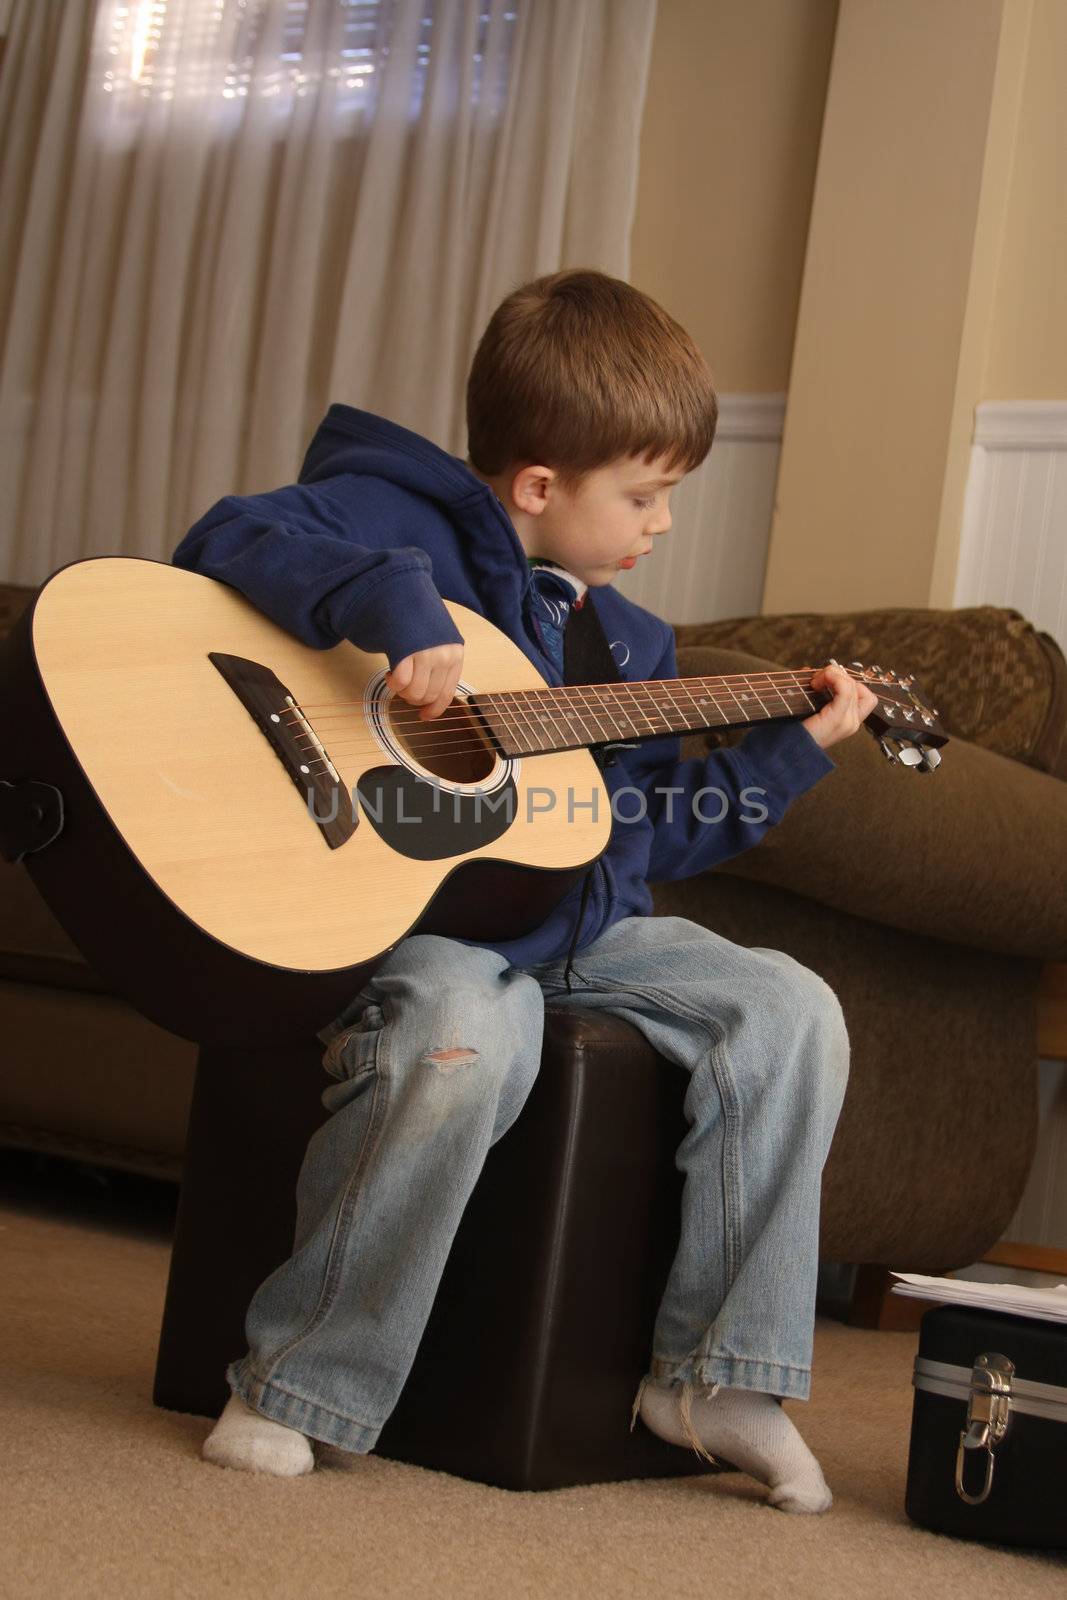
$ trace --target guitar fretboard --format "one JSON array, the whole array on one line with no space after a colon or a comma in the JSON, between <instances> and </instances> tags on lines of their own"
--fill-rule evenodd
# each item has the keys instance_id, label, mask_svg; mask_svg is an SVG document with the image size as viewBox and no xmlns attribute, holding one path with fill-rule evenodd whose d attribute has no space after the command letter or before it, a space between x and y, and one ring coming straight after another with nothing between
<instances>
[{"instance_id":1,"label":"guitar fretboard","mask_svg":"<svg viewBox=\"0 0 1067 1600\"><path fill-rule=\"evenodd\" d=\"M710 727L739 727L758 722L804 716L816 711L829 695L809 688L813 668L770 673L563 687L473 696L469 703L480 714L502 753L509 756L560 751L614 742L637 742L657 735L697 731Z\"/></svg>"}]
</instances>

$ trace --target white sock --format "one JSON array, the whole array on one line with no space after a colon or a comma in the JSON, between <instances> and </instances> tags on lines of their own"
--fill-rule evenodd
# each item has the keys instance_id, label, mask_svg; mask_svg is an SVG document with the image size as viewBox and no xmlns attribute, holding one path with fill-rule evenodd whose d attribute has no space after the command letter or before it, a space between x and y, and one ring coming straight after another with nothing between
<instances>
[{"instance_id":1,"label":"white sock","mask_svg":"<svg viewBox=\"0 0 1067 1600\"><path fill-rule=\"evenodd\" d=\"M635 1400L631 1431L639 1413L646 1425L659 1436L677 1445L691 1445L704 1459L715 1462L714 1451L725 1461L771 1487L768 1504L785 1511L817 1513L829 1510L833 1499L818 1462L774 1396L763 1392L713 1385L709 1395L695 1391L692 1385L669 1387L666 1383L646 1376Z\"/></svg>"},{"instance_id":2,"label":"white sock","mask_svg":"<svg viewBox=\"0 0 1067 1600\"><path fill-rule=\"evenodd\" d=\"M205 1440L201 1451L203 1458L222 1466L248 1471L294 1476L312 1471L316 1463L310 1441L297 1430L278 1423L251 1407L236 1392L232 1393L214 1429Z\"/></svg>"}]
</instances>

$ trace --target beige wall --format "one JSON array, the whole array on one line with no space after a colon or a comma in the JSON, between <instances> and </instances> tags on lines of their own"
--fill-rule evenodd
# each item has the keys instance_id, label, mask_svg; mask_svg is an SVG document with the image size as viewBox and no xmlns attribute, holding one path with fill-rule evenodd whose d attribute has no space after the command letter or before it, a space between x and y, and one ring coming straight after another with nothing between
<instances>
[{"instance_id":1,"label":"beige wall","mask_svg":"<svg viewBox=\"0 0 1067 1600\"><path fill-rule=\"evenodd\" d=\"M1067 0L839 0L659 0L643 132L630 276L688 326L707 356L721 392L789 392L763 601L767 612L952 604L975 408L984 399L1067 399Z\"/></svg>"},{"instance_id":2,"label":"beige wall","mask_svg":"<svg viewBox=\"0 0 1067 1600\"><path fill-rule=\"evenodd\" d=\"M842 0L811 220L763 601L767 613L930 604L954 414L970 304L990 127L1005 18L1002 0Z\"/></svg>"},{"instance_id":3,"label":"beige wall","mask_svg":"<svg viewBox=\"0 0 1067 1600\"><path fill-rule=\"evenodd\" d=\"M659 0L642 133L638 193L632 244L630 281L660 301L690 332L707 358L720 391L777 392L787 389L810 208L838 0Z\"/></svg>"},{"instance_id":4,"label":"beige wall","mask_svg":"<svg viewBox=\"0 0 1067 1600\"><path fill-rule=\"evenodd\" d=\"M1063 0L1034 0L1009 200L987 364L982 380L980 399L1067 399L1067 3Z\"/></svg>"}]
</instances>

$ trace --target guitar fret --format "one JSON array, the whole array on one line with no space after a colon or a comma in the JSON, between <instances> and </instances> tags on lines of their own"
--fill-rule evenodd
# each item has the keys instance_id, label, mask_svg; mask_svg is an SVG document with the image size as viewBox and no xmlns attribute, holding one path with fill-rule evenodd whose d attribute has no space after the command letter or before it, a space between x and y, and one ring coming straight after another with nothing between
<instances>
[{"instance_id":1,"label":"guitar fret","mask_svg":"<svg viewBox=\"0 0 1067 1600\"><path fill-rule=\"evenodd\" d=\"M552 691L543 691L537 693L533 698L534 709L531 714L537 724L536 735L543 751L547 739L548 746L559 743L559 731L558 724L559 708L551 697Z\"/></svg>"},{"instance_id":2,"label":"guitar fret","mask_svg":"<svg viewBox=\"0 0 1067 1600\"><path fill-rule=\"evenodd\" d=\"M699 725L710 727L717 724L721 725L729 720L721 704L713 692L708 692L698 699L690 687L690 683L696 683L700 689L707 689L709 685L718 681L704 678L675 680L672 686L666 689L672 708L678 715L678 723L675 732L697 731L690 726L692 719L687 708L676 700L676 690L684 692L692 703ZM729 694L729 685L724 685Z\"/></svg>"},{"instance_id":3,"label":"guitar fret","mask_svg":"<svg viewBox=\"0 0 1067 1600\"><path fill-rule=\"evenodd\" d=\"M501 708L498 714L505 720L505 730L519 746L521 753L532 753L535 748L532 742L531 736L523 725L513 720L515 713L509 708ZM530 741L524 748L523 741L525 740Z\"/></svg>"},{"instance_id":4,"label":"guitar fret","mask_svg":"<svg viewBox=\"0 0 1067 1600\"><path fill-rule=\"evenodd\" d=\"M632 720L623 708L615 686L610 686L605 692L612 696L618 714L627 725L623 731L638 734L640 730L634 727Z\"/></svg>"},{"instance_id":5,"label":"guitar fret","mask_svg":"<svg viewBox=\"0 0 1067 1600\"><path fill-rule=\"evenodd\" d=\"M798 680L791 691L799 694L809 710L813 712L819 708L816 703L812 698L807 686L802 683Z\"/></svg>"},{"instance_id":6,"label":"guitar fret","mask_svg":"<svg viewBox=\"0 0 1067 1600\"><path fill-rule=\"evenodd\" d=\"M814 711L816 707L802 684L798 680L791 684L787 684L784 688L776 682L773 686L779 698L783 700L791 716L796 716L797 708L790 699L789 695L800 695L810 711Z\"/></svg>"},{"instance_id":7,"label":"guitar fret","mask_svg":"<svg viewBox=\"0 0 1067 1600\"><path fill-rule=\"evenodd\" d=\"M672 722L679 719L683 724L688 720L686 715L675 699L672 689L668 687L665 691L673 714Z\"/></svg>"},{"instance_id":8,"label":"guitar fret","mask_svg":"<svg viewBox=\"0 0 1067 1600\"><path fill-rule=\"evenodd\" d=\"M589 706L589 714L595 722L602 723L609 719L602 715L599 706ZM587 693L600 694L601 690L599 683L590 683ZM605 740L602 727L597 732L597 738L593 739L593 744L603 744ZM608 739L611 738L611 723L608 723Z\"/></svg>"},{"instance_id":9,"label":"guitar fret","mask_svg":"<svg viewBox=\"0 0 1067 1600\"><path fill-rule=\"evenodd\" d=\"M572 720L577 722L583 733L583 742L588 745L598 742L595 734L592 734L583 717L581 717L576 713L572 713Z\"/></svg>"},{"instance_id":10,"label":"guitar fret","mask_svg":"<svg viewBox=\"0 0 1067 1600\"><path fill-rule=\"evenodd\" d=\"M715 702L707 696L703 702L697 700L689 686L689 680L679 680L681 687L691 700L698 717L704 721L705 725L710 726L705 708ZM695 680L701 682L703 680Z\"/></svg>"},{"instance_id":11,"label":"guitar fret","mask_svg":"<svg viewBox=\"0 0 1067 1600\"><path fill-rule=\"evenodd\" d=\"M531 706L529 702L524 699L519 705L518 709L526 719L524 731L531 744L531 753L538 753L543 744L544 735L542 727L538 725L536 708Z\"/></svg>"},{"instance_id":12,"label":"guitar fret","mask_svg":"<svg viewBox=\"0 0 1067 1600\"><path fill-rule=\"evenodd\" d=\"M746 688L746 698L750 695L756 702L765 717L770 718L772 714L763 701L757 690L753 686L751 679L748 675L743 675Z\"/></svg>"},{"instance_id":13,"label":"guitar fret","mask_svg":"<svg viewBox=\"0 0 1067 1600\"><path fill-rule=\"evenodd\" d=\"M727 692L733 700L738 710L741 714L742 718L747 719L747 714L741 699L735 690L724 680L724 686ZM724 720L727 714L724 711Z\"/></svg>"},{"instance_id":14,"label":"guitar fret","mask_svg":"<svg viewBox=\"0 0 1067 1600\"><path fill-rule=\"evenodd\" d=\"M665 717L657 702L652 689L644 685L634 684L633 690L643 690L652 708L653 713L665 722L666 726L662 728L658 728L652 723L648 713L644 706L641 707L642 713L650 723L656 733L674 731L669 719Z\"/></svg>"},{"instance_id":15,"label":"guitar fret","mask_svg":"<svg viewBox=\"0 0 1067 1600\"><path fill-rule=\"evenodd\" d=\"M538 754L542 745L539 732L533 725L530 714L524 703L514 704L521 698L515 694L498 694L491 697L498 708L498 713L502 718L510 716L512 720L511 726L505 726L505 730L519 743L519 754ZM520 723L515 720L519 715L526 720Z\"/></svg>"},{"instance_id":16,"label":"guitar fret","mask_svg":"<svg viewBox=\"0 0 1067 1600\"><path fill-rule=\"evenodd\" d=\"M596 742L596 736L592 735L586 723L584 716L580 716L576 711L568 714L573 722L577 722L580 729L582 730L584 743L588 745Z\"/></svg>"},{"instance_id":17,"label":"guitar fret","mask_svg":"<svg viewBox=\"0 0 1067 1600\"><path fill-rule=\"evenodd\" d=\"M654 732L658 731L651 722L636 696L634 691L635 685L626 685L630 692L630 698L633 709L637 711L649 725L649 731ZM642 730L638 729L634 731L640 732Z\"/></svg>"},{"instance_id":18,"label":"guitar fret","mask_svg":"<svg viewBox=\"0 0 1067 1600\"><path fill-rule=\"evenodd\" d=\"M562 734L558 725L556 743L567 745L574 735L573 725L577 724L583 736L583 744L589 744L595 742L578 713L569 707L565 693L562 695L563 705L559 704L561 692L558 688L542 692L551 696L558 722L563 722Z\"/></svg>"},{"instance_id":19,"label":"guitar fret","mask_svg":"<svg viewBox=\"0 0 1067 1600\"><path fill-rule=\"evenodd\" d=\"M793 709L790 705L783 692L777 684L773 684L771 687L785 705L787 710L792 714ZM772 716L775 713L767 713Z\"/></svg>"},{"instance_id":20,"label":"guitar fret","mask_svg":"<svg viewBox=\"0 0 1067 1600\"><path fill-rule=\"evenodd\" d=\"M567 718L565 710L560 706L556 689L539 692L539 700L547 705L550 715L541 714L542 723L550 726L552 735L552 743L560 744L560 723L566 724ZM568 729L567 737L571 736Z\"/></svg>"}]
</instances>

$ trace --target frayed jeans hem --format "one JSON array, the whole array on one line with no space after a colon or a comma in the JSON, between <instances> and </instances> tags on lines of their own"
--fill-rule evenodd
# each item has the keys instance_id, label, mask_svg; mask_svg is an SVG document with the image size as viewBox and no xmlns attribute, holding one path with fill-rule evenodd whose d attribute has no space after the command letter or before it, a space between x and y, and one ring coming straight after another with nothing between
<instances>
[{"instance_id":1,"label":"frayed jeans hem","mask_svg":"<svg viewBox=\"0 0 1067 1600\"><path fill-rule=\"evenodd\" d=\"M692 1416L693 1398L699 1388L704 1398L713 1399L722 1387L754 1390L773 1395L780 1401L784 1398L807 1399L810 1393L811 1368L782 1365L759 1358L709 1356L695 1360L691 1357L681 1362L653 1356L648 1374L642 1378L633 1402L630 1427L631 1433L636 1425L645 1388L650 1384L679 1390L679 1421L686 1440L700 1458L719 1468L731 1465L711 1455L695 1429Z\"/></svg>"},{"instance_id":2,"label":"frayed jeans hem","mask_svg":"<svg viewBox=\"0 0 1067 1600\"><path fill-rule=\"evenodd\" d=\"M653 1356L648 1375L657 1382L709 1388L715 1385L764 1392L780 1397L808 1401L811 1389L811 1367L774 1363L762 1358L730 1356L724 1354L674 1361Z\"/></svg>"},{"instance_id":3,"label":"frayed jeans hem","mask_svg":"<svg viewBox=\"0 0 1067 1600\"><path fill-rule=\"evenodd\" d=\"M383 1424L373 1426L339 1414L257 1377L245 1360L231 1363L226 1372L227 1383L247 1404L270 1419L310 1437L353 1453L369 1453L377 1443Z\"/></svg>"}]
</instances>

